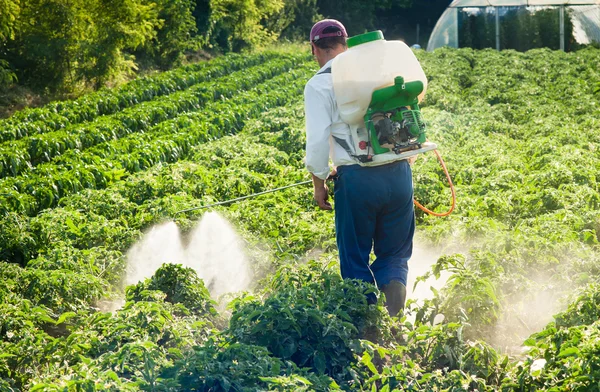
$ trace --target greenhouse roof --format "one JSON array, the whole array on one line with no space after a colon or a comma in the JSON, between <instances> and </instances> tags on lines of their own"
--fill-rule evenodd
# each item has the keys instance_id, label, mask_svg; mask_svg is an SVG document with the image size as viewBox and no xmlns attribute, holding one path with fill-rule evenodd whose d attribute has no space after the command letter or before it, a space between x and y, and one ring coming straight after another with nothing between
<instances>
[{"instance_id":1,"label":"greenhouse roof","mask_svg":"<svg viewBox=\"0 0 600 392\"><path fill-rule=\"evenodd\" d=\"M567 6L582 5L600 5L600 0L455 0L450 4L449 8L476 7L492 7L496 6L500 7L511 6L558 6L563 5Z\"/></svg>"}]
</instances>

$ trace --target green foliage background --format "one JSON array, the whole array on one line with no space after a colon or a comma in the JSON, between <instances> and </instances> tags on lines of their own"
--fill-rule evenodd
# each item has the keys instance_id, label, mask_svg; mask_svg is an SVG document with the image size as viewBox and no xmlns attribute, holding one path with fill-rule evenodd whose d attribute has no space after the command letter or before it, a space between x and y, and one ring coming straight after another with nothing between
<instances>
[{"instance_id":1,"label":"green foliage background","mask_svg":"<svg viewBox=\"0 0 600 392\"><path fill-rule=\"evenodd\" d=\"M425 30L430 29L448 1L440 0L424 8L424 2L407 0L393 2L386 0L366 2L362 1L294 0L135 0L116 1L108 0L1 0L0 5L0 92L16 82L52 96L64 96L122 81L126 77L138 71L139 67L165 69L180 64L185 55L202 50L213 52L230 52L266 46L281 38L305 41L311 26L318 20L325 17L337 18L344 21L351 36L375 28L392 31L394 37L413 31L417 22L423 23ZM413 5L414 10L405 13Z\"/></svg>"},{"instance_id":2,"label":"green foliage background","mask_svg":"<svg viewBox=\"0 0 600 392\"><path fill-rule=\"evenodd\" d=\"M10 391L90 391L383 390L473 391L592 390L598 385L600 193L599 122L600 50L592 48L566 53L541 48L526 52L464 49L456 50L416 51L430 81L422 112L454 179L459 203L453 215L443 220L418 213L418 242L441 253L429 274L448 277L446 284L424 303L409 302L406 315L392 320L380 304L368 306L364 294L377 291L375 286L340 279L332 216L313 205L311 187L294 188L218 208L243 236L257 281L249 292L229 294L229 307L218 307L193 269L166 263L150 279L123 288L127 251L152 226L172 219L186 236L204 213L176 214L180 210L246 195L305 180L302 88L318 67L297 45L285 51L268 51L244 55L230 54L78 98L24 111L0 123L0 389ZM415 198L437 211L446 211L450 197L443 172L433 156L423 155L414 166ZM559 304L562 311L552 317L538 299Z\"/></svg>"},{"instance_id":3,"label":"green foliage background","mask_svg":"<svg viewBox=\"0 0 600 392\"><path fill-rule=\"evenodd\" d=\"M180 63L186 50L215 47L220 50L227 51L268 44L278 37L283 26L275 31L262 25L267 18L283 9L283 1L269 0L260 2L246 1L215 0L205 3L188 0L130 0L122 1L100 0L87 1L39 0L7 0L0 4L0 87L5 86L16 80L39 89L46 89L50 93L68 93L79 87L89 85L97 88L136 71L139 62L165 69Z\"/></svg>"},{"instance_id":4,"label":"green foliage background","mask_svg":"<svg viewBox=\"0 0 600 392\"><path fill-rule=\"evenodd\" d=\"M369 30L380 29L388 39L401 39L410 44L419 44L424 48L438 18L449 4L450 0L380 0L370 1L348 0L340 1L322 0L92 0L0 0L0 104L4 104L7 89L16 85L26 86L46 97L72 97L93 89L120 83L141 70L165 70L181 64L187 58L193 59L216 53L235 52L267 46L277 40L306 42L311 26L321 18L336 18L344 23L350 35L357 35ZM529 9L505 6L501 11L501 48L523 51L540 47L559 48L558 8ZM461 46L479 48L495 47L495 16L482 7L477 15L469 11L459 13L459 40ZM566 51L580 48L573 36L573 26L568 16L565 20Z\"/></svg>"}]
</instances>

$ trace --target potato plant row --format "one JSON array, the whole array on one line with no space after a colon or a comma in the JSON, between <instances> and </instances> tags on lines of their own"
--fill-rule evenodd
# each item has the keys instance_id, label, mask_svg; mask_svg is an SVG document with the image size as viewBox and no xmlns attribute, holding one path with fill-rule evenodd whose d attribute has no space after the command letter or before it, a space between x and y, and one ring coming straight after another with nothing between
<instances>
[{"instance_id":1,"label":"potato plant row","mask_svg":"<svg viewBox=\"0 0 600 392\"><path fill-rule=\"evenodd\" d=\"M113 115L98 117L92 122L70 126L62 130L26 137L16 141L0 144L0 177L16 176L71 149L83 150L97 144L117 139L131 133L148 131L152 126L177 116L181 113L200 110L205 103L211 100L228 98L263 81L275 73L291 69L304 59L303 55L290 58L276 58L263 64L237 71L217 79L195 85L188 89L133 106Z\"/></svg>"},{"instance_id":2,"label":"potato plant row","mask_svg":"<svg viewBox=\"0 0 600 392\"><path fill-rule=\"evenodd\" d=\"M28 301L39 311L20 314L16 314L11 310L28 304L14 297L6 298L3 312L9 312L15 317L7 332L12 335L14 325L14 339L2 342L3 352L11 354L0 359L0 375L10 369L22 385L27 385L33 361L44 363L48 370L37 377L37 382L59 380L62 375L73 374L71 368L84 365L77 354L92 357L121 354L128 348L129 334L120 339L114 326L105 325L105 318L90 312L85 335L76 325L84 320L64 318L70 326L66 335L57 337L47 316L57 317L69 311L89 312L89 306L115 283L112 279L122 273L124 260L121 254L131 243L139 238L141 230L165 218L167 211L178 207L173 201L186 190L199 186L198 179L206 174L206 181L215 180L215 193L207 188L202 197L213 199L224 196L227 192L222 182L228 177L237 184L237 195L256 188L254 177L259 178L264 188L287 180L281 177L290 174L290 165L297 168L299 177L303 174L299 161L289 161L287 154L265 144L258 144L255 135L208 143L201 146L195 158L210 155L214 149L220 156L211 168L202 163L191 161L159 166L146 172L136 174L103 190L90 190L64 198L59 207L23 221L17 214L9 214L2 224L2 249L6 250L14 246L18 242L34 247L44 254L33 260L28 260L24 269L2 268L3 282L0 286L0 294L4 294L3 288ZM270 171L234 179L221 166L228 159L220 153L228 150L234 144L242 154L234 162L246 161L249 171L260 166L271 167ZM29 338L37 326L48 331L49 335L37 336L48 344L30 352L27 360L19 355L31 345ZM148 187L148 175L155 175L154 186L163 196L152 200L141 200L141 190ZM176 323L159 327L168 331L180 331L185 320L176 316ZM80 338L92 343L90 349L81 350ZM199 193L192 193L179 203L191 203ZM48 356L52 352L61 352L61 361L57 362ZM173 176L186 176L185 181L174 181ZM153 331L158 325L154 323L143 326ZM65 358L69 358L69 368L62 368ZM190 347L196 340L191 339L184 346ZM198 334L206 333L206 329L198 328ZM74 295L79 299L73 300L69 295ZM311 204L305 204L308 209L312 209ZM255 124L254 131L261 131ZM158 333L156 339L165 335ZM16 264L2 264L6 267Z\"/></svg>"},{"instance_id":3,"label":"potato plant row","mask_svg":"<svg viewBox=\"0 0 600 392\"><path fill-rule=\"evenodd\" d=\"M145 170L160 162L174 162L184 157L197 145L230 132L234 132L242 127L247 118L257 116L269 107L283 105L302 91L302 86L314 66L310 64L280 75L246 92L241 92L230 99L207 104L202 112L187 113L175 119L159 124L152 130L146 133L136 133L124 138L99 145L83 152L71 151L47 164L41 165L27 175L0 180L1 198L6 201L1 204L3 211L15 211L33 215L44 209L56 206L60 198L84 189L100 189L106 187L110 182L118 180L126 174ZM281 73L282 69L273 73Z\"/></svg>"},{"instance_id":4,"label":"potato plant row","mask_svg":"<svg viewBox=\"0 0 600 392\"><path fill-rule=\"evenodd\" d=\"M293 150L304 142L301 126L291 130L289 124L298 123L297 111L272 109L266 116L267 120L252 120L239 136L229 136L201 145L190 155L190 159L170 164L160 164L143 172L133 174L125 180L112 184L107 189L87 190L63 198L59 207L45 211L32 218L13 213L8 214L1 224L0 245L3 259L46 270L69 270L76 269L110 281L118 275L106 271L117 267L112 263L105 264L107 260L120 261L120 252L124 252L132 242L139 238L140 232L153 223L170 218L177 210L197 204L241 196L278 186L293 180L301 181L306 177L302 167L302 156ZM305 187L294 190L265 197L284 198L312 215L316 212L310 202L310 188ZM263 217L270 223L256 233L265 238L277 238L267 233L283 228L275 226L283 223L279 217ZM303 245L298 244L295 253L299 254L318 243L319 237L304 235ZM289 114L290 120L272 124L273 115ZM273 137L262 141L257 133L270 133ZM247 229L253 232L255 223L248 221ZM306 228L315 217L306 216ZM231 172L238 167L242 170L237 176ZM188 216L192 219L201 215L199 211ZM282 136L275 132L284 128L287 132ZM191 223L183 214L178 219ZM295 225L290 224L287 230L295 230ZM56 308L57 313L66 310ZM30 260L39 256L39 261ZM209 158L210 165L204 163Z\"/></svg>"},{"instance_id":5,"label":"potato plant row","mask_svg":"<svg viewBox=\"0 0 600 392\"><path fill-rule=\"evenodd\" d=\"M202 128L203 121L236 128L235 135L219 132L189 148L176 163L160 162L129 173L117 157L144 152L143 133L93 147L81 154L90 165L96 160L104 173L110 171L109 160L116 167L107 186L68 192L53 207L28 216L12 210L3 211L0 223L0 261L0 285L0 388L54 390L337 390L444 390L467 391L592 390L598 383L597 340L600 335L598 281L600 217L598 210L600 161L594 147L598 140L598 109L593 86L598 78L599 49L566 54L539 50L526 53L443 49L432 53L417 52L431 81L424 111L432 140L437 141L456 182L459 207L447 220L418 215L419 244L433 253L435 270L449 273L448 283L422 304L408 303L413 319L389 320L382 307L367 307L363 291L373 289L339 279L331 213L319 211L313 204L311 186L299 187L218 208L244 235L256 275L269 277L248 294L239 295L225 313L228 321L213 312L207 291L190 270L165 265L153 278L127 289L125 307L108 314L89 307L119 285L124 269L124 253L151 226L173 218L185 233L205 211L176 215L177 211L305 180L301 87L316 67L310 65L302 78L262 87L283 91L282 106L248 116L223 115L229 102L207 104L216 114L190 113L157 125L172 139L178 132L195 137L187 127ZM443 173L434 158L425 154L414 164L415 194L426 206L443 211L450 200ZM579 290L583 291L563 313L551 317L551 310L529 303L548 303ZM70 152L51 162L59 169L67 169ZM417 253L411 262L414 269L429 258ZM430 325L437 315L445 316L441 325Z\"/></svg>"},{"instance_id":6,"label":"potato plant row","mask_svg":"<svg viewBox=\"0 0 600 392\"><path fill-rule=\"evenodd\" d=\"M158 365L164 383L175 383L171 390L184 390L201 385L270 385L286 374L303 375L310 386L336 390L342 385L362 390L372 388L380 378L374 378L372 362L378 354L397 361L410 355L414 372L394 370L400 384L408 386L417 382L423 387L456 386L472 382L485 386L485 381L477 375L488 371L494 375L500 365L496 354L484 345L470 346L462 341L457 325L407 327L405 344L395 349L388 347L392 325L381 310L365 307L363 294L352 283L342 283L334 265L313 264L283 267L264 290L266 300L250 297L236 302L230 327L221 333L214 332L205 318L196 336L190 336L183 325L200 319L179 315L156 293L150 297L141 290L151 288L168 293L168 287L158 285L169 269L158 273L155 280L128 292L128 306L108 317L95 314L83 317L67 312L60 323L66 331L57 338L38 336L49 343L32 352L33 357L47 366L46 372L32 378L22 376L21 383L47 388L58 388L95 379L104 389L127 390L152 381L143 375L147 357L127 356L138 330L147 329L146 348ZM48 237L48 242L39 244L44 254L29 262L23 271L12 271L13 282L37 282L24 295L36 305L51 308L46 317L69 310L81 313L86 304L59 300L84 283L73 279L74 287L51 291L49 285L58 278L51 270L77 271L79 277L88 276L86 290L77 294L91 301L107 284L92 278L103 265L95 271L88 264L102 260L101 255L122 262L116 249L124 248L139 236L139 229L169 217L174 211L192 203L242 195L306 178L302 161L303 130L300 104L290 108L274 110L246 126L242 133L202 145L191 160L157 167L100 191L92 190L63 199L63 206L31 219L25 226L46 228L36 240ZM311 203L310 186L265 196L222 209L244 229L256 234L275 250L303 240L305 244L288 250L297 256L332 236L331 225ZM267 347L273 361L289 361L287 367L258 369L256 362L249 368L247 377L227 369L243 367L245 355L258 345ZM441 355L435 356L423 347L443 348L471 357L477 355L481 360L453 362ZM380 340L381 346L354 347L357 338L375 324L380 333L370 338ZM453 377L434 376L419 380L433 359L453 373ZM167 348L174 344L184 352L202 352L202 357L180 357L173 368L166 363L175 359ZM187 287L186 282L195 282L189 271L170 275L171 287ZM227 367L228 359L218 352L233 350L221 338L245 349L231 353L237 365ZM30 362L5 360L4 364L27 376ZM134 326L127 320L140 312L156 315ZM117 370L112 378L102 376L116 360L127 371ZM179 303L189 310L206 303L206 297L196 297L195 302ZM46 323L46 329L53 325L38 313L27 317L37 325ZM26 338L23 343L7 346L8 352L17 354L26 347ZM266 337L260 324L276 321ZM118 322L132 326L125 334L118 332ZM182 216L177 220L182 227L190 227L192 222ZM50 352L60 352L61 364L49 357ZM92 246L103 234L105 243L99 247ZM292 341L293 345L278 348L279 341ZM270 267L260 258L255 260L265 270ZM213 344L219 344L222 348L211 354ZM304 373L294 366L308 367L309 373ZM264 374L275 376L272 381L264 381ZM131 227L130 231L114 230L120 226ZM280 312L282 308L291 308L291 313ZM253 358L265 358L255 351ZM41 295L49 290L56 296ZM27 336L27 327L18 336ZM200 217L201 212L196 212L190 218ZM92 358L92 365L81 358ZM61 365L67 357L69 366ZM291 379L285 385L296 385ZM182 337L175 342L173 335Z\"/></svg>"},{"instance_id":7,"label":"potato plant row","mask_svg":"<svg viewBox=\"0 0 600 392\"><path fill-rule=\"evenodd\" d=\"M215 59L211 61L188 65L163 73L134 80L117 89L104 89L94 93L85 95L73 101L62 101L49 104L41 108L27 109L17 113L9 119L0 120L0 142L19 139L25 136L49 132L67 127L67 126L90 121L99 116L116 113L124 109L155 98L188 88L196 84L207 81L213 78L221 77L238 70L259 64L275 58L284 58L288 55L275 52L265 52L248 56L232 54Z\"/></svg>"}]
</instances>

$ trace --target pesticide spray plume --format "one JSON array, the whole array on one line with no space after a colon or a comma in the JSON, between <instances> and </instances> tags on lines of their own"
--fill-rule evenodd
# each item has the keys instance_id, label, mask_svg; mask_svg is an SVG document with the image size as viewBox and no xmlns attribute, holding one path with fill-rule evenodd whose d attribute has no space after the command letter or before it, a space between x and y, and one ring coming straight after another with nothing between
<instances>
[{"instance_id":1,"label":"pesticide spray plume","mask_svg":"<svg viewBox=\"0 0 600 392\"><path fill-rule=\"evenodd\" d=\"M153 227L144 235L142 239L133 246L127 253L127 265L126 284L129 285L135 284L147 278L150 278L163 263L183 264L187 266L185 258L185 250L183 246L179 229L175 222L169 221Z\"/></svg>"},{"instance_id":2,"label":"pesticide spray plume","mask_svg":"<svg viewBox=\"0 0 600 392\"><path fill-rule=\"evenodd\" d=\"M423 300L433 298L432 286L435 290L440 290L446 283L450 273L442 272L439 279L432 277L423 282L419 282L415 288L415 283L418 277L425 275L445 252L441 247L435 247L429 246L416 240L413 245L413 253L409 262L409 270L407 284L407 288L408 298L414 300L422 304Z\"/></svg>"},{"instance_id":3,"label":"pesticide spray plume","mask_svg":"<svg viewBox=\"0 0 600 392\"><path fill-rule=\"evenodd\" d=\"M556 271L546 270L540 270L534 267L526 268L523 274L526 278L517 283L520 287L510 287L507 291L514 291L502 301L502 313L490 332L486 339L491 344L502 352L515 355L523 353L524 349L522 343L532 334L540 331L546 327L549 322L553 321L555 315L567 309L570 296L582 287L567 279L562 279L561 275L569 276L574 269L574 260L568 255L564 255L559 264Z\"/></svg>"},{"instance_id":4,"label":"pesticide spray plume","mask_svg":"<svg viewBox=\"0 0 600 392\"><path fill-rule=\"evenodd\" d=\"M250 289L253 282L253 275L249 262L251 258L245 252L245 244L228 222L216 212L206 212L193 230L184 237L175 223L171 221L154 226L127 253L127 266L126 283L133 284L150 277L165 263L177 263L195 270L214 298L225 298L227 293L233 293ZM479 337L504 352L516 354L520 352L522 343L530 334L543 328L564 305L559 299L566 290L562 287L551 286L552 276L543 277L539 270L537 276L529 275L532 283L530 287L521 287L518 297L504 298L500 316L493 325L489 325ZM434 246L426 240L418 237L414 241L413 255L409 263L409 272L407 286L408 298L416 301L418 306L434 296L432 288L439 291L445 286L450 276L449 272L442 271L439 279L432 277L415 285L417 278L429 272L441 256L459 253L467 255L478 246L473 242L468 243L458 238L452 237L443 242L444 246ZM107 305L105 310L114 310L123 303L117 301ZM319 251L315 254L307 255L310 259L319 258ZM433 323L441 321L444 316L439 316ZM409 320L414 319L414 315L408 314Z\"/></svg>"},{"instance_id":5,"label":"pesticide spray plume","mask_svg":"<svg viewBox=\"0 0 600 392\"><path fill-rule=\"evenodd\" d=\"M536 268L534 261L522 263L531 266L520 273L521 278L514 282L515 287L504 285L497 294L501 295L498 318L489 325L472 325L478 332L469 338L483 340L501 352L512 355L523 354L523 342L532 334L540 331L553 319L556 314L566 309L565 297L575 289L567 281L557 278L557 274L566 273L575 269L570 265L575 262L566 254L559 258L560 262L555 271L547 271ZM433 298L432 287L439 291L443 289L451 275L448 271L442 271L439 280L433 277L418 283L413 293L414 283L418 277L426 274L442 255L458 254L469 255L472 251L476 251L481 243L485 242L484 238L466 240L459 236L451 236L443 241L444 246L432 246L428 241L415 237L413 255L409 261L408 292L407 298L415 300L419 306L427 299ZM408 321L414 321L414 314L408 313ZM443 315L438 315L434 324L444 319Z\"/></svg>"},{"instance_id":6,"label":"pesticide spray plume","mask_svg":"<svg viewBox=\"0 0 600 392\"><path fill-rule=\"evenodd\" d=\"M208 212L203 216L198 225L192 232L186 251L186 260L189 266L195 269L213 296L219 296L224 294L248 289L252 280L251 273L242 240L228 222L216 212Z\"/></svg>"},{"instance_id":7,"label":"pesticide spray plume","mask_svg":"<svg viewBox=\"0 0 600 392\"><path fill-rule=\"evenodd\" d=\"M409 262L409 271L407 279L407 299L415 301L418 306L422 306L426 300L434 297L433 289L440 291L444 287L450 274L444 271L440 275L439 280L432 276L425 281L421 281L416 284L418 278L429 273L440 257L447 252L441 247L433 246L416 238L413 245L413 253ZM407 312L407 320L414 323L416 319L416 313L412 312ZM441 322L445 318L441 315L437 315L434 324Z\"/></svg>"},{"instance_id":8,"label":"pesticide spray plume","mask_svg":"<svg viewBox=\"0 0 600 392\"><path fill-rule=\"evenodd\" d=\"M252 281L252 275L244 249L243 241L228 222L216 212L207 212L189 234L188 241L184 241L181 233L177 225L171 221L160 224L151 228L138 243L133 246L127 254L127 267L126 284L131 285L150 277L165 263L181 264L195 270L199 277L203 279L206 286L215 299L225 293L241 291L248 289Z\"/></svg>"}]
</instances>

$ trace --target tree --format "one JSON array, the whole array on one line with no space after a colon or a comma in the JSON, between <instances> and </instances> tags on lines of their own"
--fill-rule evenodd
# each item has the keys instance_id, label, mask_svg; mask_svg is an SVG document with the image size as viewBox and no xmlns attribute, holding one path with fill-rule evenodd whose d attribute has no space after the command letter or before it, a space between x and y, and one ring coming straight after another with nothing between
<instances>
[{"instance_id":1,"label":"tree","mask_svg":"<svg viewBox=\"0 0 600 392\"><path fill-rule=\"evenodd\" d=\"M81 83L91 83L98 88L116 75L136 67L131 58L125 51L137 48L156 35L155 29L161 25L155 5L145 4L140 0L22 0L20 14L15 30L14 39L8 42L6 52L7 60L17 69L21 79L38 88L47 88L52 92L68 92Z\"/></svg>"},{"instance_id":2,"label":"tree","mask_svg":"<svg viewBox=\"0 0 600 392\"><path fill-rule=\"evenodd\" d=\"M377 29L381 29L381 25L376 20L376 15L377 11L389 10L393 2L390 0L373 0L369 1L355 0L349 0L341 2L336 0L317 0L319 12L326 18L333 18L341 21L347 29L349 35L361 34L367 31ZM402 3L407 3L403 0Z\"/></svg>"},{"instance_id":3,"label":"tree","mask_svg":"<svg viewBox=\"0 0 600 392\"><path fill-rule=\"evenodd\" d=\"M92 16L93 22L93 34L82 41L81 76L87 80L93 82L96 88L101 87L112 78L124 72L130 72L136 68L135 59L130 53L156 37L156 31L162 24L159 18L159 11L154 4L138 0L98 0L87 3L91 5L88 11Z\"/></svg>"},{"instance_id":4,"label":"tree","mask_svg":"<svg viewBox=\"0 0 600 392\"><path fill-rule=\"evenodd\" d=\"M211 12L209 22L209 30L207 33L210 40L226 50L238 51L245 48L273 42L278 38L279 34L264 27L261 23L265 21L270 17L278 13L284 6L283 0L211 0Z\"/></svg>"},{"instance_id":5,"label":"tree","mask_svg":"<svg viewBox=\"0 0 600 392\"><path fill-rule=\"evenodd\" d=\"M57 90L69 82L74 83L76 61L80 57L79 44L89 34L92 21L85 11L84 0L26 0L21 2L21 12L14 41L9 43L9 50L10 61L18 70L19 74L23 80L27 80L38 87L49 86L51 90Z\"/></svg>"},{"instance_id":6,"label":"tree","mask_svg":"<svg viewBox=\"0 0 600 392\"><path fill-rule=\"evenodd\" d=\"M14 39L15 27L20 12L19 1L17 0L0 0L0 43L9 39Z\"/></svg>"},{"instance_id":7,"label":"tree","mask_svg":"<svg viewBox=\"0 0 600 392\"><path fill-rule=\"evenodd\" d=\"M314 23L323 18L318 9L317 4L318 0L285 0L283 9L276 15L274 15L268 20L266 25L269 30L274 31L281 32L281 36L293 40L302 40L307 41L311 27Z\"/></svg>"},{"instance_id":8,"label":"tree","mask_svg":"<svg viewBox=\"0 0 600 392\"><path fill-rule=\"evenodd\" d=\"M16 81L16 75L11 69L10 64L4 59L6 48L5 49L6 41L14 39L15 31L15 27L20 11L19 3L15 0L0 0L0 27L0 89Z\"/></svg>"},{"instance_id":9,"label":"tree","mask_svg":"<svg viewBox=\"0 0 600 392\"><path fill-rule=\"evenodd\" d=\"M197 31L196 23L194 19L193 12L196 5L193 0L153 0L152 2L158 11L158 18L161 23L156 35L152 40L148 42L144 49L148 52L157 64L164 68L168 67L179 62L184 51L188 47L191 38Z\"/></svg>"}]
</instances>

